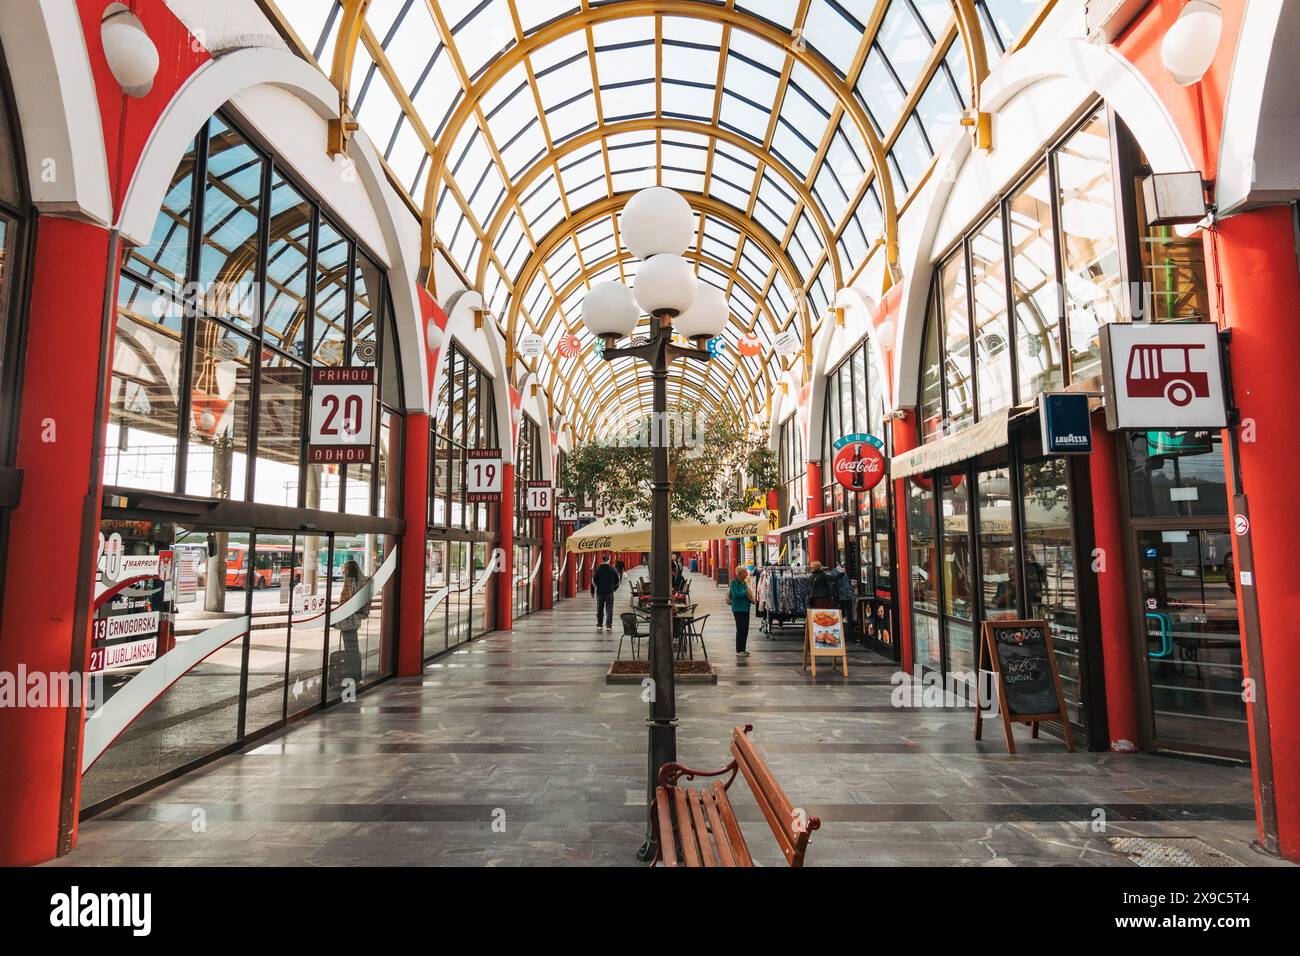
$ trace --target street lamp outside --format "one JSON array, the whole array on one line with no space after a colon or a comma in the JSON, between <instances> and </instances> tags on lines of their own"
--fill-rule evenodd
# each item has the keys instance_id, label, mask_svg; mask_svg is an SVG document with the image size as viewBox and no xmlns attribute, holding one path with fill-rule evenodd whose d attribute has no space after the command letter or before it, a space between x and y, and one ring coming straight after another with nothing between
<instances>
[{"instance_id":1,"label":"street lamp outside","mask_svg":"<svg viewBox=\"0 0 1300 956\"><path fill-rule=\"evenodd\" d=\"M698 281L690 264L683 258L695 228L695 215L681 195L663 187L652 187L636 194L625 206L620 221L620 233L630 252L642 259L632 290L614 281L593 286L582 302L582 318L589 331L604 340L604 361L625 357L644 360L650 367L653 383L651 438L653 461L651 546L651 579L649 660L652 696L649 704L646 839L637 855L645 862L655 857L650 814L660 767L676 760L676 725L670 578L671 540L669 453L669 430L667 424L667 379L669 364L680 358L709 362L710 354L703 346L708 339L721 333L729 315L723 291ZM649 338L617 348L617 339L633 335L643 309L652 319ZM675 323L678 332L694 341L695 347L676 346L672 341Z\"/></svg>"}]
</instances>

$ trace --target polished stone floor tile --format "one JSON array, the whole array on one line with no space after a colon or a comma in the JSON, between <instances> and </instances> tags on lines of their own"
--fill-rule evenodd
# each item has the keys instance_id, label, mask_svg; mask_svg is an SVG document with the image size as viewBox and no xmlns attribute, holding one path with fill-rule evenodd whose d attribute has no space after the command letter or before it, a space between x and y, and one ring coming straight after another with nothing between
<instances>
[{"instance_id":1,"label":"polished stone floor tile","mask_svg":"<svg viewBox=\"0 0 1300 956\"><path fill-rule=\"evenodd\" d=\"M639 686L608 686L603 678L619 642L592 628L593 599L582 595L431 661L421 677L390 680L353 703L334 707L98 815L82 825L77 849L53 865L191 865L632 866L644 835L646 730ZM735 657L723 590L695 575L693 596L712 616L705 633L718 684L678 686L678 759L692 767L714 770L727 763L731 728L751 722L756 741L794 804L823 820L806 856L811 866L1133 866L1105 836L1197 837L1248 865L1280 865L1253 850L1253 799L1249 769L1154 755L1066 753L1058 740L1017 732L1018 755L1009 755L995 733L975 743L970 708L893 706L895 664L857 647L850 649L849 674L820 668L816 679L801 669L799 632L778 633L773 641L752 628L747 660ZM758 807L742 780L732 790L737 814L757 862L785 865Z\"/></svg>"}]
</instances>

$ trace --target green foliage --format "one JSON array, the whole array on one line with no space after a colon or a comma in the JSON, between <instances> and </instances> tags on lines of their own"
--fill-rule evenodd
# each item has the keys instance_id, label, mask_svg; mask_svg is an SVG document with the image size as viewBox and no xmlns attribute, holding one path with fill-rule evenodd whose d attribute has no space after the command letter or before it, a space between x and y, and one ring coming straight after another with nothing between
<instances>
[{"instance_id":1,"label":"green foliage","mask_svg":"<svg viewBox=\"0 0 1300 956\"><path fill-rule=\"evenodd\" d=\"M718 521L751 505L746 488L772 489L778 481L776 455L768 449L767 430L756 430L740 411L717 411L707 416L690 407L672 406L658 428L649 414L626 426L579 444L567 454L559 481L564 488L588 501L597 496L607 516L628 525L650 518L653 471L653 439L667 434L669 453L669 473L672 484L671 512L673 520Z\"/></svg>"}]
</instances>

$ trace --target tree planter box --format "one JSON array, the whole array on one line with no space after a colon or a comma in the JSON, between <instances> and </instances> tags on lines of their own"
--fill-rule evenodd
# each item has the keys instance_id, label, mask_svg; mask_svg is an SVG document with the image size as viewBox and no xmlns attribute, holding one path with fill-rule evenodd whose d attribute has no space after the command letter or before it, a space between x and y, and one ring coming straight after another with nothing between
<instances>
[{"instance_id":1,"label":"tree planter box","mask_svg":"<svg viewBox=\"0 0 1300 956\"><path fill-rule=\"evenodd\" d=\"M641 684L643 680L650 676L649 662L642 660L637 661L617 660L612 662L606 676L606 684ZM674 680L678 683L700 683L717 684L717 675L708 661L674 661Z\"/></svg>"}]
</instances>

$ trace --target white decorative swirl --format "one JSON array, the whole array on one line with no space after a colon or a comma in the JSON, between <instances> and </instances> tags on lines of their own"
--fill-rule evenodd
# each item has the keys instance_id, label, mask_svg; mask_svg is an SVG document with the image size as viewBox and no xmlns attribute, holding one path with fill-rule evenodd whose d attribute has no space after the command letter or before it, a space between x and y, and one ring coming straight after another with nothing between
<instances>
[{"instance_id":1,"label":"white decorative swirl","mask_svg":"<svg viewBox=\"0 0 1300 956\"><path fill-rule=\"evenodd\" d=\"M116 694L85 721L82 769L83 775L132 722L184 675L225 645L249 632L251 621L250 616L245 615L222 622L182 642L155 660L124 685ZM393 550L375 575L352 596L332 612L332 618L348 617L369 604L376 589L385 585L396 569L397 551Z\"/></svg>"},{"instance_id":2,"label":"white decorative swirl","mask_svg":"<svg viewBox=\"0 0 1300 956\"><path fill-rule=\"evenodd\" d=\"M540 552L535 562L534 566L528 578L528 582L531 584L537 577L540 572L542 564L542 557Z\"/></svg>"},{"instance_id":3,"label":"white decorative swirl","mask_svg":"<svg viewBox=\"0 0 1300 956\"><path fill-rule=\"evenodd\" d=\"M85 720L82 768L83 775L123 731L148 707L186 673L231 641L248 633L251 621L250 616L245 615L222 622L177 645L170 651L155 660L130 680L106 703Z\"/></svg>"},{"instance_id":4,"label":"white decorative swirl","mask_svg":"<svg viewBox=\"0 0 1300 956\"><path fill-rule=\"evenodd\" d=\"M484 570L482 574L471 590L471 594L476 593L484 588L490 579L491 576L496 570L500 553L499 551L494 550L492 559Z\"/></svg>"}]
</instances>

